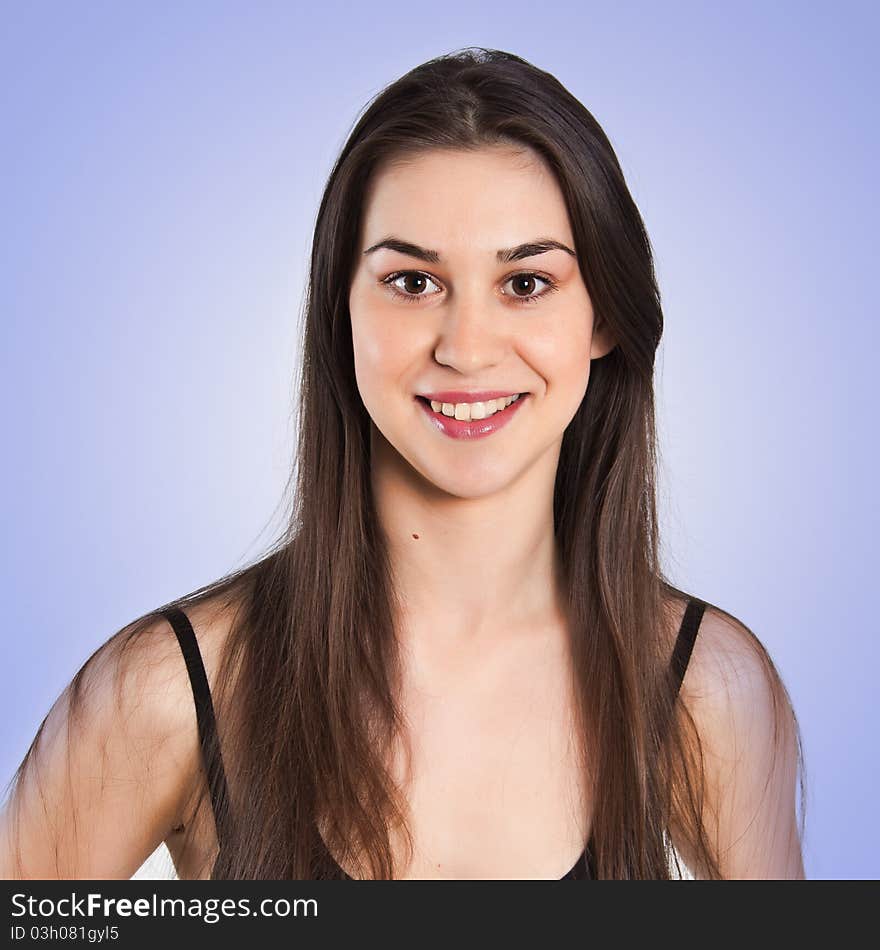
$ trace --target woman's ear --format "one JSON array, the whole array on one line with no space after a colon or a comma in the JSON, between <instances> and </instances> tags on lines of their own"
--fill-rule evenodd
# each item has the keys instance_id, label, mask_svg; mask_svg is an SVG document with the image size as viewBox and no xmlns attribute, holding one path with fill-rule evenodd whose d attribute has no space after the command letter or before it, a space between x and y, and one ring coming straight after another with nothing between
<instances>
[{"instance_id":1,"label":"woman's ear","mask_svg":"<svg viewBox=\"0 0 880 950\"><path fill-rule=\"evenodd\" d=\"M597 359L603 357L615 347L616 341L610 331L607 321L600 317L596 317L593 326L591 342L591 359Z\"/></svg>"}]
</instances>

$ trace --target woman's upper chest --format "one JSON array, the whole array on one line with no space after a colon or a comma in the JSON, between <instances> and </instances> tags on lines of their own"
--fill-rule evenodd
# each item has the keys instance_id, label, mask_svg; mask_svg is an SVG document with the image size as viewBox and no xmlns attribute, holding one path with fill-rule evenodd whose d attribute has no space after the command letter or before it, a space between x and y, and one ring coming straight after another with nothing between
<instances>
[{"instance_id":1,"label":"woman's upper chest","mask_svg":"<svg viewBox=\"0 0 880 950\"><path fill-rule=\"evenodd\" d=\"M463 651L441 655L441 663L404 663L398 702L406 728L393 745L388 758L390 775L401 792L414 848L411 859L400 829L389 829L398 878L492 879L503 878L559 878L569 870L580 855L587 836L590 809L580 745L574 726L571 668L563 635L513 641L507 649ZM188 835L173 835L166 841L181 877L207 877L218 846L208 802L204 798L186 823Z\"/></svg>"},{"instance_id":2,"label":"woman's upper chest","mask_svg":"<svg viewBox=\"0 0 880 950\"><path fill-rule=\"evenodd\" d=\"M486 655L481 666L477 655L461 661L458 669L416 670L405 676L400 699L407 732L394 744L390 772L405 800L415 853L401 876L420 878L559 878L569 870L583 849L589 808L580 741L574 726L571 668L562 638L550 638L512 650ZM392 847L402 864L406 851L403 836L392 835Z\"/></svg>"}]
</instances>

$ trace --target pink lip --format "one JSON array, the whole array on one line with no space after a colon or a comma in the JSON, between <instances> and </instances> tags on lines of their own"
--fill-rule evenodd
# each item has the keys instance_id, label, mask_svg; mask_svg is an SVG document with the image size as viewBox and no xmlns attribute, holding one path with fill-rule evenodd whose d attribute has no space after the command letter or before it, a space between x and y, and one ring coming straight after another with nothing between
<instances>
[{"instance_id":1,"label":"pink lip","mask_svg":"<svg viewBox=\"0 0 880 950\"><path fill-rule=\"evenodd\" d=\"M504 390L461 391L443 391L427 392L417 394L429 400L450 403L485 401L492 399L514 395L517 391Z\"/></svg>"},{"instance_id":2,"label":"pink lip","mask_svg":"<svg viewBox=\"0 0 880 950\"><path fill-rule=\"evenodd\" d=\"M518 399L503 410L498 411L488 418L480 420L459 420L434 411L425 399L417 397L417 401L440 432L454 439L477 439L490 435L507 424L529 396L521 395ZM456 400L444 399L445 402L468 401L460 399ZM500 391L498 395L506 395ZM498 397L487 396L489 399Z\"/></svg>"}]
</instances>

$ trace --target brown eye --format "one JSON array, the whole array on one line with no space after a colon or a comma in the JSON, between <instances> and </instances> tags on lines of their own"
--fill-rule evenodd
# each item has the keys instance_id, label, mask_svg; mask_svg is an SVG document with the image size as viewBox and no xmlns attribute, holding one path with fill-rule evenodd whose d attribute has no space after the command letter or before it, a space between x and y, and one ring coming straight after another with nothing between
<instances>
[{"instance_id":1,"label":"brown eye","mask_svg":"<svg viewBox=\"0 0 880 950\"><path fill-rule=\"evenodd\" d=\"M557 290L558 286L553 280L546 276L530 272L523 272L506 279L505 284L511 284L513 288L513 293L509 295L513 297L515 304L527 304L536 303L543 297ZM536 293L535 288L536 281L543 285L543 289L539 288Z\"/></svg>"},{"instance_id":2,"label":"brown eye","mask_svg":"<svg viewBox=\"0 0 880 950\"><path fill-rule=\"evenodd\" d=\"M403 282L403 289L408 293L417 294L421 294L427 285L427 279L424 275L415 273L409 273L400 278Z\"/></svg>"},{"instance_id":3,"label":"brown eye","mask_svg":"<svg viewBox=\"0 0 880 950\"><path fill-rule=\"evenodd\" d=\"M527 296L534 292L535 275L529 274L517 275L511 279L515 292L517 296Z\"/></svg>"},{"instance_id":4,"label":"brown eye","mask_svg":"<svg viewBox=\"0 0 880 950\"><path fill-rule=\"evenodd\" d=\"M393 295L405 302L418 302L422 299L435 294L423 292L429 283L437 286L433 280L426 274L414 271L398 271L383 279L382 283L388 286Z\"/></svg>"}]
</instances>

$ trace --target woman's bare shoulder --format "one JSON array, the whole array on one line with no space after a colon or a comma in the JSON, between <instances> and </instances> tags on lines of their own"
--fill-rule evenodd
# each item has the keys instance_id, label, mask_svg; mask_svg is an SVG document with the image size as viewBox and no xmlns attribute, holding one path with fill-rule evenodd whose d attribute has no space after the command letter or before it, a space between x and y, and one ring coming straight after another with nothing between
<instances>
[{"instance_id":1,"label":"woman's bare shoulder","mask_svg":"<svg viewBox=\"0 0 880 950\"><path fill-rule=\"evenodd\" d=\"M699 733L706 786L706 817L712 839L717 842L725 878L785 878L804 876L796 818L798 768L801 754L799 730L787 690L767 648L755 631L732 613L707 602L682 686L682 697Z\"/></svg>"},{"instance_id":2,"label":"woman's bare shoulder","mask_svg":"<svg viewBox=\"0 0 880 950\"><path fill-rule=\"evenodd\" d=\"M737 691L741 702L744 692L766 688L779 678L765 645L753 629L735 615L712 603L705 602L691 656L682 685L682 695L693 700L708 703L735 700Z\"/></svg>"},{"instance_id":3,"label":"woman's bare shoulder","mask_svg":"<svg viewBox=\"0 0 880 950\"><path fill-rule=\"evenodd\" d=\"M128 878L185 817L200 777L201 762L193 695L181 648L170 622L156 612L126 626L100 646L84 664L52 706L39 729L0 818L0 876L34 878ZM207 603L187 608L211 684L228 628L228 615Z\"/></svg>"},{"instance_id":4,"label":"woman's bare shoulder","mask_svg":"<svg viewBox=\"0 0 880 950\"><path fill-rule=\"evenodd\" d=\"M674 589L663 598L663 650L670 659L683 624L686 611L692 600L702 607L697 632L681 686L682 698L693 700L715 694L736 677L760 677L766 672L769 656L759 637L737 616L706 600Z\"/></svg>"}]
</instances>

